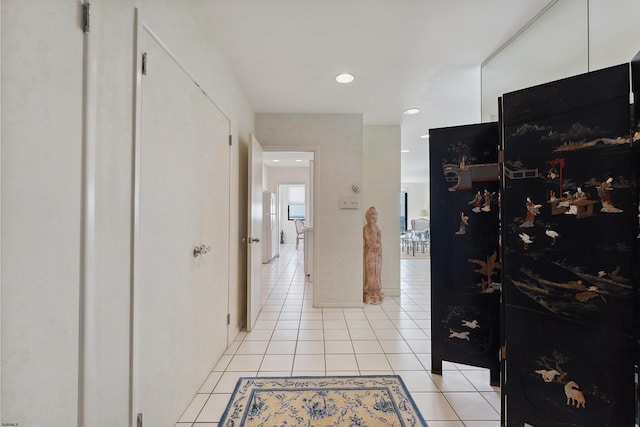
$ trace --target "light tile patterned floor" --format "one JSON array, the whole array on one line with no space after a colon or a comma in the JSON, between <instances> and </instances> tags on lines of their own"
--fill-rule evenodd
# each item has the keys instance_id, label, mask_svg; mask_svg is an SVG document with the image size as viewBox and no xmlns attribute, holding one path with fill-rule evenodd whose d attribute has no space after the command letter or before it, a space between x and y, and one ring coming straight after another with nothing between
<instances>
[{"instance_id":1,"label":"light tile patterned floor","mask_svg":"<svg viewBox=\"0 0 640 427\"><path fill-rule=\"evenodd\" d=\"M443 362L443 376L431 375L430 308L430 262L428 258L401 259L401 297L387 298L382 305L366 305L362 308L313 308L312 303L312 284L305 283L302 246L297 251L294 245L281 245L281 256L263 267L262 275L264 304L253 332L241 333L220 359L175 427L212 427L217 425L239 376L353 375L397 374L401 376L425 419L430 427L500 427L500 390L489 385L488 370Z\"/></svg>"}]
</instances>

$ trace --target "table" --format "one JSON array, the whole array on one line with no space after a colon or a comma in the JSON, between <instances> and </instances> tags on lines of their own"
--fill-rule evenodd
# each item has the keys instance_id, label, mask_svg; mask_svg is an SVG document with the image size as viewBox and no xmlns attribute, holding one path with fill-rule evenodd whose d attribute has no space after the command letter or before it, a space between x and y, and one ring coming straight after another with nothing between
<instances>
[{"instance_id":1,"label":"table","mask_svg":"<svg viewBox=\"0 0 640 427\"><path fill-rule=\"evenodd\" d=\"M576 215L578 219L581 219L593 216L594 205L600 202L590 200L583 199L585 200L579 200L570 204L576 206L577 210Z\"/></svg>"},{"instance_id":2,"label":"table","mask_svg":"<svg viewBox=\"0 0 640 427\"><path fill-rule=\"evenodd\" d=\"M424 254L426 251L426 246L430 244L430 240L427 239L422 236L418 236L411 234L405 234L401 236L402 251L406 250L407 254L411 254L415 256L416 249Z\"/></svg>"}]
</instances>

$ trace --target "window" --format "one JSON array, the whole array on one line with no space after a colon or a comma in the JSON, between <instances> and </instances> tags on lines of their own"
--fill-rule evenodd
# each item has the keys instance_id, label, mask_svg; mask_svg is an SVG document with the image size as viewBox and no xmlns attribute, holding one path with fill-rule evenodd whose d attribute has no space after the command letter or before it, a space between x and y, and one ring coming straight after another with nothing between
<instances>
[{"instance_id":1,"label":"window","mask_svg":"<svg viewBox=\"0 0 640 427\"><path fill-rule=\"evenodd\" d=\"M304 204L291 204L287 206L288 216L288 220L303 219L305 218L305 208Z\"/></svg>"},{"instance_id":2,"label":"window","mask_svg":"<svg viewBox=\"0 0 640 427\"><path fill-rule=\"evenodd\" d=\"M407 228L407 221L408 199L408 193L403 191L402 191L400 195L400 229L401 233L406 232Z\"/></svg>"}]
</instances>

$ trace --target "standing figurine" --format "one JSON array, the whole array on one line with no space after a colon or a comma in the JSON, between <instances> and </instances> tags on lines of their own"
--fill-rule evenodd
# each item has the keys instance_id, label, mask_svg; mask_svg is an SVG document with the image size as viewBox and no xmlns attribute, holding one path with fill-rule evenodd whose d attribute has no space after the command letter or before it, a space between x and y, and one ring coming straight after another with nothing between
<instances>
[{"instance_id":1,"label":"standing figurine","mask_svg":"<svg viewBox=\"0 0 640 427\"><path fill-rule=\"evenodd\" d=\"M364 303L371 304L376 304L384 302L384 295L381 291L382 287L381 282L382 253L381 240L381 231L377 224L377 212L375 207L370 207L366 212L365 216L367 223L363 228L364 250L364 264L365 268L364 277L364 293L363 297Z\"/></svg>"}]
</instances>

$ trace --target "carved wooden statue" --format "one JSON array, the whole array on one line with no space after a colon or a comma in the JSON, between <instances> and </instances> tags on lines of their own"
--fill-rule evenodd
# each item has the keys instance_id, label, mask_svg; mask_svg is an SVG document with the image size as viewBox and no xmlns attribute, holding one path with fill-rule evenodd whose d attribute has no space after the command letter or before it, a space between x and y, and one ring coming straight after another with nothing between
<instances>
[{"instance_id":1,"label":"carved wooden statue","mask_svg":"<svg viewBox=\"0 0 640 427\"><path fill-rule=\"evenodd\" d=\"M377 224L377 212L375 207L370 207L367 211L365 215L367 223L363 228L364 248L364 265L365 269L364 276L364 292L363 299L365 303L372 304L377 304L383 302L385 296L381 291L382 287L381 282L382 251L381 242L381 231Z\"/></svg>"}]
</instances>

